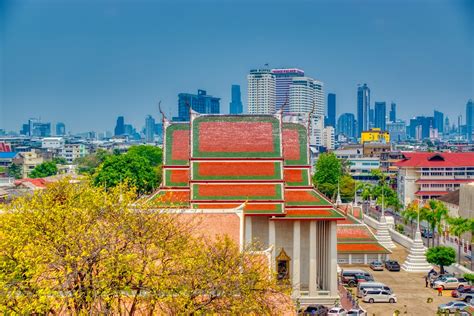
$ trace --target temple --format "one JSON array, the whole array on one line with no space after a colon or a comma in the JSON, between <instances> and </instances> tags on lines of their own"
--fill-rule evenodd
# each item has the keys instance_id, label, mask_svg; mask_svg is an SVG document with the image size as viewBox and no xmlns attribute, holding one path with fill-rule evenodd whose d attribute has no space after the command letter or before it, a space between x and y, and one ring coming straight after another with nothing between
<instances>
[{"instance_id":1,"label":"temple","mask_svg":"<svg viewBox=\"0 0 474 316\"><path fill-rule=\"evenodd\" d=\"M316 303L333 304L338 297L337 280L337 220L345 220L344 214L334 206L332 202L315 190L311 180L311 169L307 125L295 121L291 122L280 112L273 115L202 115L191 111L190 122L169 122L164 117L164 150L163 181L159 190L150 197L149 201L162 208L180 209L184 216L198 213L202 221L199 227L211 234L227 233L243 246L247 243L256 241L267 255L271 267L277 272L278 278L290 280L293 288L293 297L303 304Z\"/></svg>"}]
</instances>

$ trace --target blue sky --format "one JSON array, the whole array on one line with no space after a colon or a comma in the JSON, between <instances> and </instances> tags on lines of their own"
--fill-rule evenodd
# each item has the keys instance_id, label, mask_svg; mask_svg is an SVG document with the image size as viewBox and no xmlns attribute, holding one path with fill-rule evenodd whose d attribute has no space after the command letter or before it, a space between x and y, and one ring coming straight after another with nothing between
<instances>
[{"instance_id":1,"label":"blue sky","mask_svg":"<svg viewBox=\"0 0 474 316\"><path fill-rule=\"evenodd\" d=\"M243 103L246 108L246 76L249 70L267 63L274 67L300 67L308 75L324 82L326 92L337 93L337 114L356 111L356 84L366 82L372 90L372 101L396 101L399 115L405 119L420 114L431 115L434 108L444 112L454 121L459 113L464 115L467 100L474 97L474 1L382 1L225 1L120 1L104 0L62 1L56 0L10 1L0 0L0 128L19 130L21 123L31 117L40 117L45 121L63 121L72 132L94 130L98 131L113 130L117 115L124 115L127 122L141 128L148 113L158 117L156 104L160 99L170 117L177 112L177 93L206 89L210 95L221 97L221 112L227 112L232 83L242 85Z\"/></svg>"}]
</instances>

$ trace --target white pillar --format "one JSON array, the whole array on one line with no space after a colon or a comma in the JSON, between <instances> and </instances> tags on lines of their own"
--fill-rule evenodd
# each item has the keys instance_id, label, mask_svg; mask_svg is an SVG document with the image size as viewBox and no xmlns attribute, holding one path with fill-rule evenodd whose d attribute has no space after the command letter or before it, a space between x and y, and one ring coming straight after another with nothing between
<instances>
[{"instance_id":1,"label":"white pillar","mask_svg":"<svg viewBox=\"0 0 474 316\"><path fill-rule=\"evenodd\" d=\"M294 297L300 297L300 249L301 245L300 240L300 233L301 229L299 220L295 220L293 224L293 278L292 276L293 293Z\"/></svg>"},{"instance_id":2,"label":"white pillar","mask_svg":"<svg viewBox=\"0 0 474 316\"><path fill-rule=\"evenodd\" d=\"M314 220L310 222L309 246L310 247L309 252L310 261L309 264L309 296L312 297L316 296L317 291L316 276L317 263L316 254L316 221Z\"/></svg>"},{"instance_id":3,"label":"white pillar","mask_svg":"<svg viewBox=\"0 0 474 316\"><path fill-rule=\"evenodd\" d=\"M271 268L274 269L275 269L275 264L276 250L277 252L276 245L275 225L275 221L269 219L269 247L273 246L273 249L271 253Z\"/></svg>"},{"instance_id":4,"label":"white pillar","mask_svg":"<svg viewBox=\"0 0 474 316\"><path fill-rule=\"evenodd\" d=\"M331 295L336 296L338 295L337 280L337 230L336 221L330 221L330 246L331 244L330 253L330 272L329 276L330 276L329 280L330 282L329 287Z\"/></svg>"},{"instance_id":5,"label":"white pillar","mask_svg":"<svg viewBox=\"0 0 474 316\"><path fill-rule=\"evenodd\" d=\"M378 261L381 261L381 254L378 254Z\"/></svg>"},{"instance_id":6,"label":"white pillar","mask_svg":"<svg viewBox=\"0 0 474 316\"><path fill-rule=\"evenodd\" d=\"M245 243L247 244L252 242L252 217L250 216L245 216Z\"/></svg>"},{"instance_id":7,"label":"white pillar","mask_svg":"<svg viewBox=\"0 0 474 316\"><path fill-rule=\"evenodd\" d=\"M349 254L348 257L348 263L351 264L352 264L352 254Z\"/></svg>"},{"instance_id":8,"label":"white pillar","mask_svg":"<svg viewBox=\"0 0 474 316\"><path fill-rule=\"evenodd\" d=\"M368 261L367 254L364 254L364 264L368 264Z\"/></svg>"}]
</instances>

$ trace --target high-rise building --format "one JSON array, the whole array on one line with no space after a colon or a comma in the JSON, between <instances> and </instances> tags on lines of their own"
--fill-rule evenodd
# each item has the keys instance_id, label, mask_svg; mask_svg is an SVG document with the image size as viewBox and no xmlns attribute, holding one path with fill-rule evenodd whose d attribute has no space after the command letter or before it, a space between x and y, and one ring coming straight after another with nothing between
<instances>
[{"instance_id":1,"label":"high-rise building","mask_svg":"<svg viewBox=\"0 0 474 316\"><path fill-rule=\"evenodd\" d=\"M373 108L369 108L369 129L373 128L375 124L375 112Z\"/></svg>"},{"instance_id":2,"label":"high-rise building","mask_svg":"<svg viewBox=\"0 0 474 316\"><path fill-rule=\"evenodd\" d=\"M230 114L241 114L243 111L243 107L241 99L241 94L240 85L232 85L231 92L231 101L229 106L230 112Z\"/></svg>"},{"instance_id":3,"label":"high-rise building","mask_svg":"<svg viewBox=\"0 0 474 316\"><path fill-rule=\"evenodd\" d=\"M467 139L468 141L472 141L474 137L473 133L474 131L474 103L472 99L469 99L466 105L466 133Z\"/></svg>"},{"instance_id":4,"label":"high-rise building","mask_svg":"<svg viewBox=\"0 0 474 316\"><path fill-rule=\"evenodd\" d=\"M60 122L59 121L56 125L56 136L64 136L66 134L65 125L64 123Z\"/></svg>"},{"instance_id":5,"label":"high-rise building","mask_svg":"<svg viewBox=\"0 0 474 316\"><path fill-rule=\"evenodd\" d=\"M450 122L448 117L446 115L444 125L444 133L445 135L449 135L451 131L450 128Z\"/></svg>"},{"instance_id":6,"label":"high-rise building","mask_svg":"<svg viewBox=\"0 0 474 316\"><path fill-rule=\"evenodd\" d=\"M155 119L150 115L148 115L145 119L145 139L146 143L154 143L155 129L156 124L155 123Z\"/></svg>"},{"instance_id":7,"label":"high-rise building","mask_svg":"<svg viewBox=\"0 0 474 316\"><path fill-rule=\"evenodd\" d=\"M340 135L344 135L349 138L356 138L356 123L354 114L350 113L344 113L339 116L337 124L337 134Z\"/></svg>"},{"instance_id":8,"label":"high-rise building","mask_svg":"<svg viewBox=\"0 0 474 316\"><path fill-rule=\"evenodd\" d=\"M389 121L394 122L396 122L397 119L396 114L396 103L392 102L391 105L389 116Z\"/></svg>"},{"instance_id":9,"label":"high-rise building","mask_svg":"<svg viewBox=\"0 0 474 316\"><path fill-rule=\"evenodd\" d=\"M313 113L311 120L310 131L310 144L321 146L323 136L322 134L324 126L324 94L323 83L312 78L308 77L297 77L292 80L289 92L289 112L293 114L301 114L305 115L311 112Z\"/></svg>"},{"instance_id":10,"label":"high-rise building","mask_svg":"<svg viewBox=\"0 0 474 316\"><path fill-rule=\"evenodd\" d=\"M430 138L430 131L433 127L433 117L417 116L417 117L410 119L410 123L408 129L408 135L413 139L421 140L425 139Z\"/></svg>"},{"instance_id":11,"label":"high-rise building","mask_svg":"<svg viewBox=\"0 0 474 316\"><path fill-rule=\"evenodd\" d=\"M272 114L275 112L276 104L276 80L270 69L252 69L247 77L248 85L248 114Z\"/></svg>"},{"instance_id":12,"label":"high-rise building","mask_svg":"<svg viewBox=\"0 0 474 316\"><path fill-rule=\"evenodd\" d=\"M406 140L406 125L405 121L399 120L398 120L394 122L388 122L386 125L386 130L389 132L390 136L390 140L392 143L396 143L401 142Z\"/></svg>"},{"instance_id":13,"label":"high-rise building","mask_svg":"<svg viewBox=\"0 0 474 316\"><path fill-rule=\"evenodd\" d=\"M374 127L379 128L383 131L387 130L386 129L386 102L375 102L374 109L375 112L374 117Z\"/></svg>"},{"instance_id":14,"label":"high-rise building","mask_svg":"<svg viewBox=\"0 0 474 316\"><path fill-rule=\"evenodd\" d=\"M304 77L304 71L300 69L294 68L282 68L280 69L272 69L272 73L275 77L275 99L276 97L275 106L276 111L280 110L283 105L289 100L290 86L294 77ZM286 108L284 112L289 112L288 108Z\"/></svg>"},{"instance_id":15,"label":"high-rise building","mask_svg":"<svg viewBox=\"0 0 474 316\"><path fill-rule=\"evenodd\" d=\"M332 93L330 93L328 94L327 103L327 116L326 125L335 127L336 125L336 94Z\"/></svg>"},{"instance_id":16,"label":"high-rise building","mask_svg":"<svg viewBox=\"0 0 474 316\"><path fill-rule=\"evenodd\" d=\"M120 136L125 134L125 125L124 118L123 116L119 116L117 119L116 124L114 131L114 135L116 136Z\"/></svg>"},{"instance_id":17,"label":"high-rise building","mask_svg":"<svg viewBox=\"0 0 474 316\"><path fill-rule=\"evenodd\" d=\"M434 113L433 128L436 129L437 129L438 133L443 133L444 131L444 114L441 112L435 110Z\"/></svg>"},{"instance_id":18,"label":"high-rise building","mask_svg":"<svg viewBox=\"0 0 474 316\"><path fill-rule=\"evenodd\" d=\"M357 137L360 137L362 131L369 129L370 115L370 90L366 83L362 86L359 85L357 95L357 125L358 123Z\"/></svg>"},{"instance_id":19,"label":"high-rise building","mask_svg":"<svg viewBox=\"0 0 474 316\"><path fill-rule=\"evenodd\" d=\"M182 93L178 94L178 117L173 118L174 121L189 121L190 115L189 108L199 113L206 114L216 114L220 113L220 98L214 97L210 95L209 96L205 90L198 90L198 94Z\"/></svg>"}]
</instances>

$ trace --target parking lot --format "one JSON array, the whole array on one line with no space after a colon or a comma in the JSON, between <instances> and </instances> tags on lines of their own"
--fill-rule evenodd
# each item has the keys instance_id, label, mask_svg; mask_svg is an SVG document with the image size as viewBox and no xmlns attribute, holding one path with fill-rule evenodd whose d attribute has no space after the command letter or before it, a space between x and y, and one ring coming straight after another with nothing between
<instances>
[{"instance_id":1,"label":"parking lot","mask_svg":"<svg viewBox=\"0 0 474 316\"><path fill-rule=\"evenodd\" d=\"M451 297L451 290L444 291L443 296L438 298L436 291L431 288L425 288L425 274L417 273L409 273L403 270L399 272L391 272L384 269L384 271L372 271L368 265L341 265L341 269L362 269L371 272L376 282L381 282L391 287L397 298L398 302L393 304L387 303L375 303L373 304L363 303L360 298L360 304L368 313L368 315L392 315L397 310L403 315L435 315L439 304L446 303L455 299ZM393 253L390 258L396 260L402 265L407 255L406 249L398 245L393 251ZM428 302L430 297L434 301ZM355 293L357 288L353 288Z\"/></svg>"}]
</instances>

